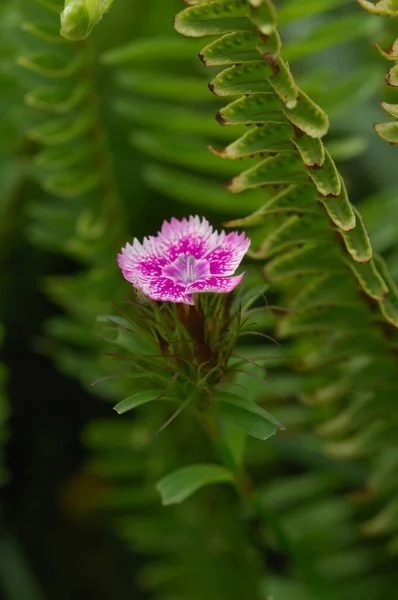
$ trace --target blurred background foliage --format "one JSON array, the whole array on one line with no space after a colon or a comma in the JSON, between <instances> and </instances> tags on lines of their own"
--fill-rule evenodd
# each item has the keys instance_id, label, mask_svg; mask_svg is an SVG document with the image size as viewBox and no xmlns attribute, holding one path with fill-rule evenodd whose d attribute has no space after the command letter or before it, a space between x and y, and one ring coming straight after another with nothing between
<instances>
[{"instance_id":1,"label":"blurred background foliage","mask_svg":"<svg viewBox=\"0 0 398 600\"><path fill-rule=\"evenodd\" d=\"M0 594L5 600L140 599L181 600L269 598L276 600L392 599L397 588L398 504L395 380L374 412L361 413L363 404L349 387L340 386L341 364L330 372L320 360L309 376L288 358L323 348L324 338L301 331L293 342L284 339L281 346L258 343L253 352L260 352L272 377L268 387L243 377L241 383L284 423L286 431L265 442L249 441L245 460L262 496L260 520L223 485L205 489L178 507L163 508L153 484L164 474L181 465L214 459L210 444L196 424L183 416L157 438L152 437L168 415L149 406L119 418L111 405L132 392L123 359L107 356L96 317L111 313L130 293L117 270L115 256L127 239L155 233L164 218L202 214L218 227L224 221L244 217L262 206L269 192L260 188L232 195L222 184L236 176L250 159L226 162L208 151L207 146L224 147L246 129L220 127L213 115L226 103L211 94L206 85L219 69L207 69L196 56L207 41L183 38L173 30L173 16L182 8L179 0L117 0L87 40L72 43L59 36L59 16L63 6L56 0L3 0L0 9L0 224L2 359L0 374L0 519ZM377 101L393 102L393 91L383 83L387 64L371 44L387 48L394 40L394 20L368 14L351 1L313 0L300 10L296 1L276 2L281 11L286 57L302 89L326 110L332 121L326 144L348 184L351 200L364 216L375 251L384 256L394 278L398 280L397 178L396 151L374 133L372 124L386 119ZM355 369L342 374L358 383L366 371L366 354L358 337ZM260 325L274 337L279 314L266 309ZM267 294L268 305L283 305L285 288L271 284ZM390 419L389 437L375 438L368 425ZM249 260L247 267L252 283L261 280L260 264ZM396 360L397 336L386 328L391 360ZM379 380L392 376L396 362L380 365Z\"/></svg>"}]
</instances>

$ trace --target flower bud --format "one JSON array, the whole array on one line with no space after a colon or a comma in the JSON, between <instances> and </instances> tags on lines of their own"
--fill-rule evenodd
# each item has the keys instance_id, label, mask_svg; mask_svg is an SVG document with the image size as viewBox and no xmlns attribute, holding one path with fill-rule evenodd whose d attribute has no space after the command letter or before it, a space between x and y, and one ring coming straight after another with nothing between
<instances>
[{"instance_id":1,"label":"flower bud","mask_svg":"<svg viewBox=\"0 0 398 600\"><path fill-rule=\"evenodd\" d=\"M66 0L64 9L61 15L61 35L67 39L72 41L76 41L84 39L90 34L93 28L99 21L105 11L100 8L104 3L99 0ZM107 2L108 6L111 3Z\"/></svg>"}]
</instances>

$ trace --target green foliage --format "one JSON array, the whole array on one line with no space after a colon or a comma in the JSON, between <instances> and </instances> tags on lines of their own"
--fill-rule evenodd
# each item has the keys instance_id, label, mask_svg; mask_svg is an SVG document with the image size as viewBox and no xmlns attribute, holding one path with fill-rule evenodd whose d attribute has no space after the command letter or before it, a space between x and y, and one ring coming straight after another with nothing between
<instances>
[{"instance_id":1,"label":"green foliage","mask_svg":"<svg viewBox=\"0 0 398 600\"><path fill-rule=\"evenodd\" d=\"M361 5L367 10L378 15L398 16L398 5L393 2L379 2L374 5L369 2L358 0ZM376 123L374 126L376 133L383 139L393 144L398 143L398 123L390 121L386 123ZM394 61L398 61L398 38L395 39L390 48L386 51L382 50L379 45L375 44L381 55L388 60ZM386 84L393 87L398 87L398 80L397 76L398 70L398 64L388 70L386 77ZM381 102L380 105L387 113L391 117L398 119L398 105L384 102Z\"/></svg>"},{"instance_id":2,"label":"green foliage","mask_svg":"<svg viewBox=\"0 0 398 600\"><path fill-rule=\"evenodd\" d=\"M364 105L382 80L383 65L378 65L365 46L381 38L381 19L344 0L261 2L259 0L187 1L190 6L175 18L178 29L189 36L215 35L203 49L203 40L179 38L170 30L174 8L163 0L150 3L119 1L87 40L70 44L59 33L60 4L51 0L9 2L2 9L1 76L8 85L1 88L0 103L8 117L1 126L1 227L13 231L13 207L21 202L31 243L75 261L74 274L49 276L40 284L47 295L62 310L45 323L44 336L35 342L59 367L107 402L104 418L92 419L83 435L89 454L82 476L93 483L88 508L98 510L112 530L142 561L137 584L156 600L368 600L391 597L397 586L397 427L393 414L396 386L397 300L396 191L382 187L379 194L362 200L368 184L393 177L389 148L360 156L367 143L351 125L362 109L367 129L372 120ZM240 337L233 385L218 394L213 412L221 426L216 441L187 410L160 435L154 435L173 418L177 405L158 393L165 390L132 372L130 359L154 350L142 335L132 337L112 303L132 306L115 265L115 254L130 235L154 233L164 216L201 213L248 229L252 238L251 259L247 266L248 296L241 298L257 324L249 332L257 337ZM109 2L69 2L62 16L62 32L70 39L86 38L110 5ZM269 307L258 300L250 306L253 285L266 282ZM394 10L394 2L359 3L374 11ZM339 57L347 52L346 42L353 42L353 65ZM207 486L208 482L234 482L240 499L226 486ZM395 118L391 101L383 107ZM184 503L163 508L155 484L165 504Z\"/></svg>"}]
</instances>

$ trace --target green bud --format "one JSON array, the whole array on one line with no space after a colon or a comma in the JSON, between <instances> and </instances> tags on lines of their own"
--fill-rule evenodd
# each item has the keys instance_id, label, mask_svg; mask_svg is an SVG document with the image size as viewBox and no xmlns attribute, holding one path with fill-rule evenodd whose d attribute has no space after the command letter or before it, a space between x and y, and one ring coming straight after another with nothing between
<instances>
[{"instance_id":1,"label":"green bud","mask_svg":"<svg viewBox=\"0 0 398 600\"><path fill-rule=\"evenodd\" d=\"M67 39L72 41L76 41L84 39L88 37L94 27L101 19L103 15L109 8L114 0L66 0L64 9L61 15L61 35Z\"/></svg>"}]
</instances>

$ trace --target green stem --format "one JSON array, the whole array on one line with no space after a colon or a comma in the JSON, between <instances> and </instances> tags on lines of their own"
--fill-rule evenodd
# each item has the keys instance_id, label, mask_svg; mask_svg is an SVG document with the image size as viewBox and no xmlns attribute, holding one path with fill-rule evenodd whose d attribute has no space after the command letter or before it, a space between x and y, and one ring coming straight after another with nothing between
<instances>
[{"instance_id":1,"label":"green stem","mask_svg":"<svg viewBox=\"0 0 398 600\"><path fill-rule=\"evenodd\" d=\"M237 463L227 444L223 438L220 426L216 418L208 412L201 413L201 421L215 448L220 459L227 468L233 472L235 488L240 498L245 511L249 516L249 520L258 519L264 524L273 535L280 549L291 562L291 570L300 572L305 579L319 595L319 600L333 600L333 592L328 590L323 579L317 574L316 570L312 568L311 563L303 553L301 548L292 540L279 522L278 517L274 515L267 509L250 476L244 466ZM262 555L266 549L254 540L254 544L258 549Z\"/></svg>"}]
</instances>

